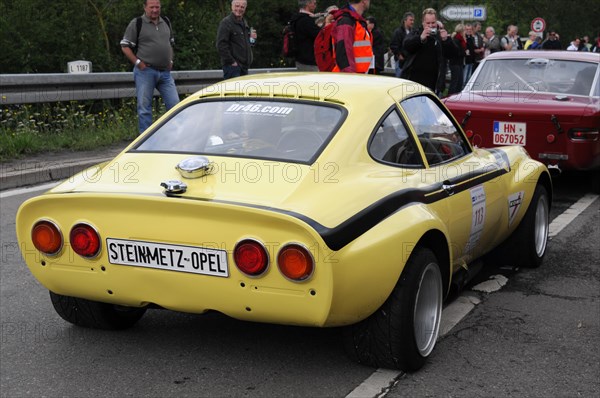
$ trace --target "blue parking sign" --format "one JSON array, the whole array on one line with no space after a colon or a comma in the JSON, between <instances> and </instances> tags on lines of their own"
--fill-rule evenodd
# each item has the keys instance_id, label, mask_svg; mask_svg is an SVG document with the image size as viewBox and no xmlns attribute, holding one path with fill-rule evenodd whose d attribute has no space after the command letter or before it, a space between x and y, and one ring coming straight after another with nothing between
<instances>
[{"instance_id":1,"label":"blue parking sign","mask_svg":"<svg viewBox=\"0 0 600 398\"><path fill-rule=\"evenodd\" d=\"M475 8L474 11L474 17L482 17L483 13L483 10L480 8Z\"/></svg>"}]
</instances>

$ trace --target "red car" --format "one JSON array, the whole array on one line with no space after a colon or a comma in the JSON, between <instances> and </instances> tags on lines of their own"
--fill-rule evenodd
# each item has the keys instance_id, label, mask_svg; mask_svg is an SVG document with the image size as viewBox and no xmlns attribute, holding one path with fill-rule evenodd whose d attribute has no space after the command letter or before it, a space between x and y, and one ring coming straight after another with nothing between
<instances>
[{"instance_id":1,"label":"red car","mask_svg":"<svg viewBox=\"0 0 600 398\"><path fill-rule=\"evenodd\" d=\"M562 51L507 51L492 54L483 61L461 92L444 99L445 104L472 138L473 144L483 148L506 145L520 145L525 147L531 157L547 164L549 168L557 171L566 170L600 170L600 54L593 53Z\"/></svg>"}]
</instances>

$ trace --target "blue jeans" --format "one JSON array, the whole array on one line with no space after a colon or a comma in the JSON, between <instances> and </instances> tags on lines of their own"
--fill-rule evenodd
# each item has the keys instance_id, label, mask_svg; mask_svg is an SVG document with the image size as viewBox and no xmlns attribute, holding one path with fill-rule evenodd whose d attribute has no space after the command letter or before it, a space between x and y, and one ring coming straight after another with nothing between
<instances>
[{"instance_id":1,"label":"blue jeans","mask_svg":"<svg viewBox=\"0 0 600 398\"><path fill-rule=\"evenodd\" d=\"M134 66L134 79L136 87L138 122L139 133L144 132L152 123L152 105L155 88L159 91L167 110L169 110L179 102L179 98L173 77L168 70L161 71L147 66L143 71Z\"/></svg>"},{"instance_id":2,"label":"blue jeans","mask_svg":"<svg viewBox=\"0 0 600 398\"><path fill-rule=\"evenodd\" d=\"M399 60L395 62L395 77L400 77L402 72L402 67L400 66L400 62Z\"/></svg>"},{"instance_id":3,"label":"blue jeans","mask_svg":"<svg viewBox=\"0 0 600 398\"><path fill-rule=\"evenodd\" d=\"M468 81L468 80L472 74L473 69L473 65L472 63L470 64L466 64L464 65L463 74L463 80L462 85L464 86Z\"/></svg>"},{"instance_id":4,"label":"blue jeans","mask_svg":"<svg viewBox=\"0 0 600 398\"><path fill-rule=\"evenodd\" d=\"M239 65L234 66L232 65L224 65L223 68L224 75L224 79L228 79L236 77L243 76L248 74L248 70L244 68L243 68Z\"/></svg>"}]
</instances>

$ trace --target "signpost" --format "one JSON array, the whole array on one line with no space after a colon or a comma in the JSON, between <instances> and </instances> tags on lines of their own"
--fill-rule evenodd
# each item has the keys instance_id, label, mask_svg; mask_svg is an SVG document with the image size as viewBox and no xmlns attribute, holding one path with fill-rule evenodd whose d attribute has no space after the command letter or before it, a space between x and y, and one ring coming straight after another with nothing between
<instances>
[{"instance_id":1,"label":"signpost","mask_svg":"<svg viewBox=\"0 0 600 398\"><path fill-rule=\"evenodd\" d=\"M440 11L440 15L447 20L452 21L483 21L487 19L487 14L486 7L481 5L477 6L471 5L451 5L444 8Z\"/></svg>"},{"instance_id":2,"label":"signpost","mask_svg":"<svg viewBox=\"0 0 600 398\"><path fill-rule=\"evenodd\" d=\"M531 30L537 33L540 33L544 31L546 26L546 22L543 18L537 17L532 20L531 26Z\"/></svg>"}]
</instances>

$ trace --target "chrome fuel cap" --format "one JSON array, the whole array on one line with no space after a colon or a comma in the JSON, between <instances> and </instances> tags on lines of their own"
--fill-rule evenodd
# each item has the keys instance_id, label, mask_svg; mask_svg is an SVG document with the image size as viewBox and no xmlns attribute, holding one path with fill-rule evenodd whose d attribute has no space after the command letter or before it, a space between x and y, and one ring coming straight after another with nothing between
<instances>
[{"instance_id":1,"label":"chrome fuel cap","mask_svg":"<svg viewBox=\"0 0 600 398\"><path fill-rule=\"evenodd\" d=\"M165 190L165 194L169 195L172 194L181 194L185 193L187 189L187 185L181 181L177 180L169 180L167 181L161 182L161 186L166 189Z\"/></svg>"},{"instance_id":2,"label":"chrome fuel cap","mask_svg":"<svg viewBox=\"0 0 600 398\"><path fill-rule=\"evenodd\" d=\"M194 179L199 178L212 173L214 167L214 163L209 161L209 159L203 156L195 156L183 160L175 167L183 178Z\"/></svg>"}]
</instances>

